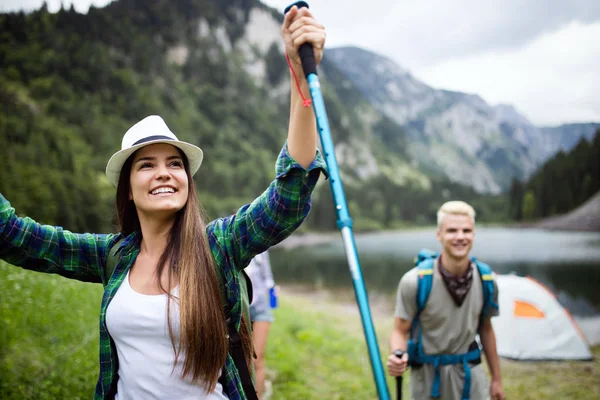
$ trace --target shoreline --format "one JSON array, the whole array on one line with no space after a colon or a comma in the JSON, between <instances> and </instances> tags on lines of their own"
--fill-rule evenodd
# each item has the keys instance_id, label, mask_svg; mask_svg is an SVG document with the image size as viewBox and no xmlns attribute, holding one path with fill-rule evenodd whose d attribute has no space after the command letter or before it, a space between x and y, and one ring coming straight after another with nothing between
<instances>
[{"instance_id":1,"label":"shoreline","mask_svg":"<svg viewBox=\"0 0 600 400\"><path fill-rule=\"evenodd\" d=\"M306 232L302 233L294 233L284 240L273 247L274 248L280 248L288 250L303 246L309 246L321 244L325 244L337 239L341 238L340 232Z\"/></svg>"},{"instance_id":2,"label":"shoreline","mask_svg":"<svg viewBox=\"0 0 600 400\"><path fill-rule=\"evenodd\" d=\"M357 323L360 319L360 313L353 290L346 289L342 290L318 289L311 288L303 285L284 284L279 286L279 295L292 300L296 299L302 302L311 304L311 309L317 311L350 317L354 317ZM388 295L382 294L375 292L370 292L368 298L370 311L374 324L391 329L393 321L394 306L394 299ZM589 317L572 316L573 318L584 335L587 342L590 347L600 345L600 315ZM379 332L386 335L390 332Z\"/></svg>"},{"instance_id":3,"label":"shoreline","mask_svg":"<svg viewBox=\"0 0 600 400\"><path fill-rule=\"evenodd\" d=\"M327 232L315 231L310 231L306 232L296 232L273 247L288 250L304 246L310 246L329 243L335 240L341 240L341 235L340 231L331 231ZM541 220L536 222L516 222L509 224L503 224L489 223L491 224L480 223L476 226L479 228L499 228L519 230L540 230L550 232L590 233L600 233L600 229L590 228L560 228L543 225ZM381 234L397 232L410 232L410 231L431 229L433 232L437 227L433 225L426 225L388 230L369 231L359 232L354 232L354 235L377 234Z\"/></svg>"}]
</instances>

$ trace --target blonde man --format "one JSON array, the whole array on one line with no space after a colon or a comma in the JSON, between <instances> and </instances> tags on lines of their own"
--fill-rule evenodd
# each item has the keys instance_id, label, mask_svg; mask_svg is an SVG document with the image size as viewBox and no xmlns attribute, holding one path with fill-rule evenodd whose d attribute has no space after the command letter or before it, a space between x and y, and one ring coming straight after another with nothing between
<instances>
[{"instance_id":1,"label":"blonde man","mask_svg":"<svg viewBox=\"0 0 600 400\"><path fill-rule=\"evenodd\" d=\"M437 236L442 248L441 254L419 255L418 265L406 273L400 281L397 294L394 326L390 339L390 354L387 364L390 376L402 376L410 362L412 370L410 384L411 398L415 400L438 398L442 400L481 399L504 400L495 336L490 318L498 315L497 299L498 290L488 266L469 257L475 235L475 210L467 203L460 201L451 201L442 205L437 214L438 225ZM480 361L480 350L475 338L479 334L491 375L490 384ZM406 352L402 358L398 358L393 353L396 349Z\"/></svg>"}]
</instances>

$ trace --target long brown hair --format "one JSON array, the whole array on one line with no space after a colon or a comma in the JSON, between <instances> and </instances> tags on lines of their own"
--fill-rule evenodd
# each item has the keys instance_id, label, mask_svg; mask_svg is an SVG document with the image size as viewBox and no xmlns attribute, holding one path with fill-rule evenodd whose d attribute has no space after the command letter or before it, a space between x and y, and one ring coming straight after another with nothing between
<instances>
[{"instance_id":1,"label":"long brown hair","mask_svg":"<svg viewBox=\"0 0 600 400\"><path fill-rule=\"evenodd\" d=\"M169 333L175 354L175 364L183 352L182 377L190 377L193 382L201 384L209 393L215 389L221 367L225 364L228 349L227 330L215 264L207 238L204 212L198 201L194 183L185 154L178 149L183 160L188 180L188 197L185 205L177 214L169 236L167 245L158 263L156 274L161 291L169 295L167 309ZM118 221L122 235L127 235L141 228L134 202L130 198L130 173L135 153L128 158L122 169L117 189L116 204ZM171 324L170 311L170 302L172 298L170 291L163 287L160 278L165 267L168 268L168 285L171 286L173 276L177 278L179 283L179 299L173 298L179 303L180 321L179 346ZM246 322L243 318L240 334L247 365L251 366L252 342Z\"/></svg>"}]
</instances>

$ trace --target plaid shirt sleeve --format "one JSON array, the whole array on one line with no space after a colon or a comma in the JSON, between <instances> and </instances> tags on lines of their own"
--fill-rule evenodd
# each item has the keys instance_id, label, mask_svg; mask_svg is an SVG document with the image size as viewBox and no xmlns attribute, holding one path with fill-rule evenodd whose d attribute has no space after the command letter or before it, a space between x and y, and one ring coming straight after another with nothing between
<instances>
[{"instance_id":1,"label":"plaid shirt sleeve","mask_svg":"<svg viewBox=\"0 0 600 400\"><path fill-rule=\"evenodd\" d=\"M18 217L8 201L0 193L0 259L23 268L48 273L55 273L65 277L83 281L100 283L103 269L105 252L110 238L115 235L76 234L59 227L39 224L27 217Z\"/></svg>"},{"instance_id":2,"label":"plaid shirt sleeve","mask_svg":"<svg viewBox=\"0 0 600 400\"><path fill-rule=\"evenodd\" d=\"M321 172L326 173L325 162L318 151L312 163L305 169L289 155L286 144L282 150L277 161L276 170L276 178L262 194L250 204L241 207L235 215L213 221L207 227L207 233L215 261L223 277L229 312L239 331L242 312L249 321L249 311L242 307L237 274L236 270L244 269L253 257L289 236L302 222L308 214L311 204L311 195ZM231 400L246 399L239 374L230 355L228 356L224 372L225 380L224 391Z\"/></svg>"},{"instance_id":3,"label":"plaid shirt sleeve","mask_svg":"<svg viewBox=\"0 0 600 400\"><path fill-rule=\"evenodd\" d=\"M314 160L306 169L299 164L290 156L286 143L280 153L276 165L276 178L262 194L251 203L240 208L235 215L213 221L208 228L209 235L214 235L217 242L227 249L228 255L237 269L245 268L253 257L286 238L300 225L308 214L311 206L311 194L316 185L321 172L327 173L325 162L318 149Z\"/></svg>"}]
</instances>

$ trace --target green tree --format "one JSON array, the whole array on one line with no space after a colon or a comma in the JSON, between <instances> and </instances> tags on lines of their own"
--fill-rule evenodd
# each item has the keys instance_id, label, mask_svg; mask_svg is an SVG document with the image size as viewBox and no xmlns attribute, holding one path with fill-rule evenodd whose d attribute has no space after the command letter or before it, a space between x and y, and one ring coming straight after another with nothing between
<instances>
[{"instance_id":1,"label":"green tree","mask_svg":"<svg viewBox=\"0 0 600 400\"><path fill-rule=\"evenodd\" d=\"M509 218L519 221L523 218L523 211L522 207L523 203L524 189L522 182L517 178L513 178L510 189L509 194Z\"/></svg>"},{"instance_id":2,"label":"green tree","mask_svg":"<svg viewBox=\"0 0 600 400\"><path fill-rule=\"evenodd\" d=\"M535 195L533 191L530 190L525 193L523 200L522 213L523 211L523 219L527 220L532 219L536 216L536 200Z\"/></svg>"}]
</instances>

